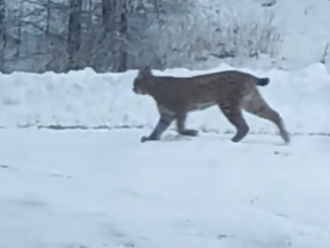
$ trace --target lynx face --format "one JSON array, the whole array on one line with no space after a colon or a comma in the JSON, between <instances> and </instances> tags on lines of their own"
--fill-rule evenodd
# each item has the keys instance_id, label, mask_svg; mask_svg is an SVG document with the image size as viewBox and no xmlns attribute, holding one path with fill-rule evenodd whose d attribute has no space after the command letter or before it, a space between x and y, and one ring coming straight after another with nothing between
<instances>
[{"instance_id":1,"label":"lynx face","mask_svg":"<svg viewBox=\"0 0 330 248\"><path fill-rule=\"evenodd\" d=\"M133 85L133 89L134 93L141 95L146 95L147 93L148 92L144 91L143 83L143 79L135 79Z\"/></svg>"},{"instance_id":2,"label":"lynx face","mask_svg":"<svg viewBox=\"0 0 330 248\"><path fill-rule=\"evenodd\" d=\"M149 68L145 68L141 70L140 70L137 76L134 80L133 85L133 92L140 95L144 95L149 94L149 90L150 86L152 83L152 74Z\"/></svg>"}]
</instances>

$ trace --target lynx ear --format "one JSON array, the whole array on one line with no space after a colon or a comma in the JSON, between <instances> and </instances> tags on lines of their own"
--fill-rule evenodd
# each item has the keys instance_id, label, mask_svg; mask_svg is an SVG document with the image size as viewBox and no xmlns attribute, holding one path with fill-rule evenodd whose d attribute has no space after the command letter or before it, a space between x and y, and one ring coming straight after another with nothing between
<instances>
[{"instance_id":1,"label":"lynx ear","mask_svg":"<svg viewBox=\"0 0 330 248\"><path fill-rule=\"evenodd\" d=\"M139 70L137 77L137 78L141 78L149 76L152 76L151 68L148 66L147 66L143 67L143 68Z\"/></svg>"}]
</instances>

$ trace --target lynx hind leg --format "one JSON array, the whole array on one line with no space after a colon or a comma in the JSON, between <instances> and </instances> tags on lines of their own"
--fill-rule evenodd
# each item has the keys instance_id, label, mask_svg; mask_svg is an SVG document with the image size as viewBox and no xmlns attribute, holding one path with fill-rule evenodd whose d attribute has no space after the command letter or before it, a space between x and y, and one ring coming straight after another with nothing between
<instances>
[{"instance_id":1,"label":"lynx hind leg","mask_svg":"<svg viewBox=\"0 0 330 248\"><path fill-rule=\"evenodd\" d=\"M193 129L186 129L185 127L185 123L187 115L187 113L178 113L176 117L177 117L177 127L178 133L185 136L189 136L194 137L198 136L198 131Z\"/></svg>"},{"instance_id":2,"label":"lynx hind leg","mask_svg":"<svg viewBox=\"0 0 330 248\"><path fill-rule=\"evenodd\" d=\"M231 140L234 142L238 142L242 140L248 133L249 131L249 127L243 116L242 111L239 105L237 104L231 105L223 104L219 104L219 106L222 112L231 124L234 125L237 130L235 135L234 136Z\"/></svg>"},{"instance_id":3,"label":"lynx hind leg","mask_svg":"<svg viewBox=\"0 0 330 248\"><path fill-rule=\"evenodd\" d=\"M279 129L280 135L285 142L288 143L290 142L290 137L282 118L279 113L270 107L263 98L258 91L255 91L252 96L248 97L243 100L242 108L249 113L259 117L270 121L274 123L277 127Z\"/></svg>"}]
</instances>

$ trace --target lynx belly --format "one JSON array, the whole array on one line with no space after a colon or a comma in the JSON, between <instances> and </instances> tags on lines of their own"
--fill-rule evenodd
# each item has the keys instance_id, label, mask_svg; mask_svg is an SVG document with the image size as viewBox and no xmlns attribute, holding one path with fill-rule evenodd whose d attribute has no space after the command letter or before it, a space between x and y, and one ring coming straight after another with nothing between
<instances>
[{"instance_id":1,"label":"lynx belly","mask_svg":"<svg viewBox=\"0 0 330 248\"><path fill-rule=\"evenodd\" d=\"M216 103L212 101L209 102L201 103L196 104L194 107L194 111L201 111L211 107L215 105L216 105Z\"/></svg>"}]
</instances>

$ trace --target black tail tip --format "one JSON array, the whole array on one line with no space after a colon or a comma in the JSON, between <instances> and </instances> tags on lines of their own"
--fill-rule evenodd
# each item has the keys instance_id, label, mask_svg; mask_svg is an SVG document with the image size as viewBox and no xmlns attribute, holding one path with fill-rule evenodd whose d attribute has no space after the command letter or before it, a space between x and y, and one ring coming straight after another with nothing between
<instances>
[{"instance_id":1,"label":"black tail tip","mask_svg":"<svg viewBox=\"0 0 330 248\"><path fill-rule=\"evenodd\" d=\"M266 78L262 78L258 79L257 84L259 86L265 86L269 84L270 80L267 76Z\"/></svg>"}]
</instances>

